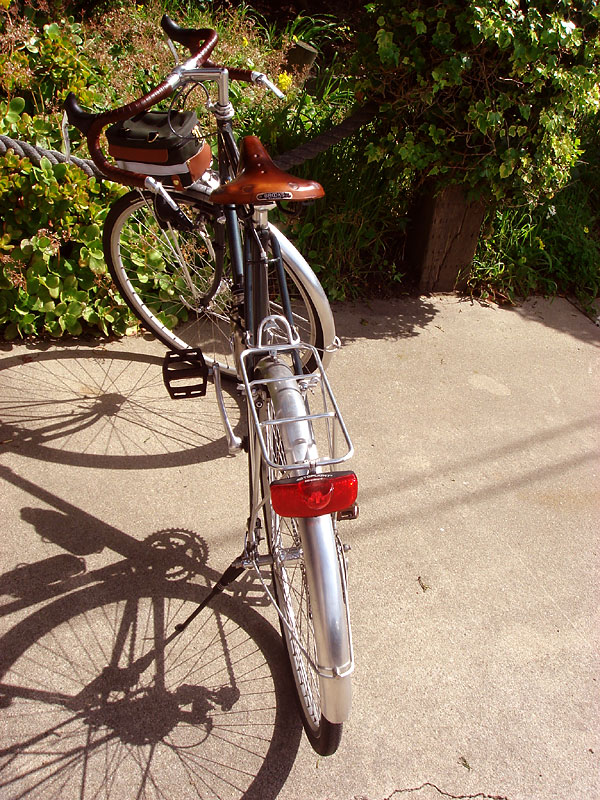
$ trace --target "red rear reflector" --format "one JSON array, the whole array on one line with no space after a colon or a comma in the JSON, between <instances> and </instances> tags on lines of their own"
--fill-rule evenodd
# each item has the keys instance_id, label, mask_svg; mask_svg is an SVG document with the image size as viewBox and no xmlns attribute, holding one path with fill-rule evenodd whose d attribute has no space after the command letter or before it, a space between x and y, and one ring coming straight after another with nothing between
<instances>
[{"instance_id":1,"label":"red rear reflector","mask_svg":"<svg viewBox=\"0 0 600 800\"><path fill-rule=\"evenodd\" d=\"M344 510L354 505L357 495L357 476L349 471L305 476L275 481L271 484L271 501L273 509L280 517L314 517Z\"/></svg>"}]
</instances>

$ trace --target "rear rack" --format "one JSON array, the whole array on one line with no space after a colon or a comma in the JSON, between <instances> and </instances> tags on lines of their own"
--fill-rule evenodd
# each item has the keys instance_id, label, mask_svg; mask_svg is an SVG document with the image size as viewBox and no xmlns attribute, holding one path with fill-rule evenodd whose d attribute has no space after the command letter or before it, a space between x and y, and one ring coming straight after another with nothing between
<instances>
[{"instance_id":1,"label":"rear rack","mask_svg":"<svg viewBox=\"0 0 600 800\"><path fill-rule=\"evenodd\" d=\"M257 343L242 352L240 359L242 377L263 457L268 466L281 472L308 473L322 472L351 458L354 450L349 434L334 396L317 349L312 345L302 342L285 317L273 314L262 321L257 336ZM260 420L258 410L264 391L273 392L277 390L292 390L290 413L284 417ZM281 445L279 455L284 464L272 461L266 439L272 440L277 434ZM294 366L310 355L317 367L310 375L299 371ZM250 372L257 376L250 379ZM262 368L267 376L260 374Z\"/></svg>"}]
</instances>

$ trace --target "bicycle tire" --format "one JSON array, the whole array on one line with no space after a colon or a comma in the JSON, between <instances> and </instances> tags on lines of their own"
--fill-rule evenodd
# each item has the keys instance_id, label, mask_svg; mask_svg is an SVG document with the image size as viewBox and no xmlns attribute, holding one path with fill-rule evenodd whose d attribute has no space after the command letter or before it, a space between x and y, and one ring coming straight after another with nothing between
<instances>
[{"instance_id":1,"label":"bicycle tire","mask_svg":"<svg viewBox=\"0 0 600 800\"><path fill-rule=\"evenodd\" d=\"M110 273L123 299L145 328L168 347L177 351L201 347L207 360L217 361L225 374L234 374L231 346L232 323L230 317L232 301L229 277L217 242L224 237L224 231L217 231L221 211L195 195L173 192L172 196L195 225L191 232L157 220L154 196L147 192L135 190L122 196L111 207L104 226L103 243L105 258ZM326 358L334 339L333 320L327 301L318 282L306 264L294 263L296 252L284 246L283 259L291 296L295 323L303 340L312 345ZM304 366L305 372L313 372L316 365L310 356ZM282 313L275 299L270 300L271 313ZM278 240L285 239L277 232Z\"/></svg>"},{"instance_id":2,"label":"bicycle tire","mask_svg":"<svg viewBox=\"0 0 600 800\"><path fill-rule=\"evenodd\" d=\"M271 505L269 487L271 481L281 476L281 472L268 467L263 461L261 478L264 503L264 517L269 548L274 560L272 572L274 592L280 614L280 624L296 689L304 728L311 745L316 752L324 756L334 754L340 743L344 719L348 717L351 701L351 647L345 575L345 558L334 529L331 515L303 519L278 517ZM260 411L263 420L283 418L291 422L266 426L266 441L269 460L277 464L290 464L289 454L301 438L313 443L311 422L297 418L305 414L304 400L291 371L282 363L273 359L264 359L271 362L267 367L263 361L257 368L266 379L278 379L268 384L269 398ZM302 558L283 562L280 556L289 548L302 550ZM310 459L317 459L314 442L310 450Z\"/></svg>"}]
</instances>

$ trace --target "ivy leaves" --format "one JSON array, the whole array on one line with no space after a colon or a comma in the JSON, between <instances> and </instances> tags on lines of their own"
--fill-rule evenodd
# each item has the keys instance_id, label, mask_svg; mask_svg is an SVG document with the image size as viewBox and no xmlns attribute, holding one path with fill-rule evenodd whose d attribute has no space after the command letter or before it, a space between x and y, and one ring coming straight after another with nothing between
<instances>
[{"instance_id":1,"label":"ivy leaves","mask_svg":"<svg viewBox=\"0 0 600 800\"><path fill-rule=\"evenodd\" d=\"M47 334L56 337L82 334L84 322L106 334L131 332L137 324L112 287L102 253L101 226L110 198L116 196L115 188L89 178L76 167L63 164L53 164L45 157L36 165L9 150L0 160L0 192L5 208L10 209L0 228L0 329L7 340L25 336ZM17 138L33 141L42 120L33 119L23 112L26 103L20 98L14 98L8 103L0 103L0 131L8 131Z\"/></svg>"},{"instance_id":2,"label":"ivy leaves","mask_svg":"<svg viewBox=\"0 0 600 800\"><path fill-rule=\"evenodd\" d=\"M535 200L556 191L568 179L569 171L581 155L578 128L584 118L600 110L600 46L597 4L583 0L550 2L539 0L524 5L516 0L468 2L450 0L437 6L416 0L382 0L369 6L374 25L371 41L364 40L357 61L363 73L359 91L380 98L382 117L369 152L369 159L385 162L406 186L414 186L430 176L440 183L459 182L498 200Z\"/></svg>"},{"instance_id":3,"label":"ivy leaves","mask_svg":"<svg viewBox=\"0 0 600 800\"><path fill-rule=\"evenodd\" d=\"M25 107L25 100L19 96L11 100L6 111L5 120L8 125L15 125L19 120L20 115Z\"/></svg>"}]
</instances>

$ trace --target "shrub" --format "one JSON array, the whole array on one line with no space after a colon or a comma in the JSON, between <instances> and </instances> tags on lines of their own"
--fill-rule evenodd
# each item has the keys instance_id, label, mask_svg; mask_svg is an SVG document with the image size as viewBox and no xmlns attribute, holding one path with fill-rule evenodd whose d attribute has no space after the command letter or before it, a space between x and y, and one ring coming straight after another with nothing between
<instances>
[{"instance_id":1,"label":"shrub","mask_svg":"<svg viewBox=\"0 0 600 800\"><path fill-rule=\"evenodd\" d=\"M375 123L294 171L323 183L328 196L296 217L282 218L315 268L330 296L337 299L387 290L402 278L401 250L405 211L409 196L426 180L437 188L456 182L499 203L531 203L525 210L490 214L491 232L481 245L470 287L490 297L512 297L528 291L578 291L584 301L598 291L597 243L598 169L585 203L573 187L555 198L556 218L543 198L564 185L583 149L579 133L583 119L598 108L599 10L588 0L547 0L426 3L422 0L377 0L369 6L370 29L357 37L358 53L353 65L358 84L343 74L342 59L324 66L308 83L285 70L285 51L298 35L330 53L347 46L349 31L328 17L296 19L280 32L243 6L211 15L203 3L190 7L186 19L173 12L182 25L217 27L221 38L214 60L267 71L289 94L283 105L260 90L231 84L239 131L258 134L274 155L289 150L347 117L356 100L378 99L381 110ZM109 204L123 188L89 179L75 167L54 166L45 159L38 167L10 152L0 159L0 192L5 210L0 225L0 327L6 336L77 333L89 326L98 331L120 334L135 331L138 325L111 286L102 257L99 234ZM40 24L27 6L22 16L0 6L0 132L59 150L59 107L70 89L93 111L124 103L156 84L173 62L167 48L158 46L161 7L158 2L124 7L108 2L102 22L65 20ZM568 203L578 203L580 226L562 225ZM586 139L597 143L597 132L591 124ZM71 129L75 152L81 144L77 131ZM595 191L596 208L588 202ZM541 200L541 211L530 210Z\"/></svg>"},{"instance_id":2,"label":"shrub","mask_svg":"<svg viewBox=\"0 0 600 800\"><path fill-rule=\"evenodd\" d=\"M0 159L0 193L4 210L0 227L0 328L6 340L22 336L80 334L85 328L98 333L123 335L138 330L138 323L114 289L102 254L101 229L110 204L125 188L90 178L77 167L63 164L53 165L45 157L38 166L9 150ZM60 106L68 91L74 91L84 105L97 110L121 103L141 94L161 79L173 62L168 49L148 45L160 36L160 8L147 9L139 6L133 15L123 10L111 10L101 29L90 23L82 26L70 18L37 26L34 13L27 7L25 16L3 14L0 46L0 103L0 133L51 149L60 149ZM244 64L256 54L258 39L242 21L228 30L223 49L246 29L248 47L236 56ZM81 136L71 127L73 150L79 150Z\"/></svg>"},{"instance_id":3,"label":"shrub","mask_svg":"<svg viewBox=\"0 0 600 800\"><path fill-rule=\"evenodd\" d=\"M484 299L511 302L534 293L552 296L558 293L574 296L591 316L598 316L591 303L600 293L600 156L598 127L596 119L583 134L586 152L585 159L572 171L572 182L558 193L549 201L534 208L505 208L491 212L474 261L469 281L471 292Z\"/></svg>"},{"instance_id":4,"label":"shrub","mask_svg":"<svg viewBox=\"0 0 600 800\"><path fill-rule=\"evenodd\" d=\"M0 230L0 324L5 340L19 336L80 334L86 325L100 332L125 334L136 324L112 288L102 256L100 232L107 205L120 190L113 185L91 179L77 167L64 164L53 165L46 157L37 165L9 150L0 159L0 194L5 211ZM5 15L0 57L0 85L7 99L0 103L0 133L51 149L60 149L59 104L69 90L77 91L84 103L92 105L104 96L102 69L87 58L81 27L72 20L46 24L37 28L29 17L18 19Z\"/></svg>"},{"instance_id":5,"label":"shrub","mask_svg":"<svg viewBox=\"0 0 600 800\"><path fill-rule=\"evenodd\" d=\"M82 26L70 18L37 26L31 18L34 14L30 11L25 17L18 17L13 13L4 15L0 44L0 89L3 95L9 99L16 95L25 99L25 108L29 113L45 117L58 110L61 102L69 91L74 91L86 106L106 102L107 82L104 70L88 54Z\"/></svg>"},{"instance_id":6,"label":"shrub","mask_svg":"<svg viewBox=\"0 0 600 800\"><path fill-rule=\"evenodd\" d=\"M102 256L101 227L108 204L118 191L113 185L91 179L77 167L64 164L53 164L45 157L38 166L9 150L0 160L0 191L5 207L13 210L3 221L0 239L0 325L7 340L18 336L80 334L86 324L106 334L113 332L120 335L130 332L137 324L114 291ZM31 141L41 126L41 121L19 113L25 101L15 98L8 107L0 102L0 113L5 112L0 123L0 131Z\"/></svg>"},{"instance_id":7,"label":"shrub","mask_svg":"<svg viewBox=\"0 0 600 800\"><path fill-rule=\"evenodd\" d=\"M380 293L391 294L403 277L399 253L405 222L406 198L395 181L391 181L383 165L366 163L365 148L369 140L363 128L304 164L290 168L292 173L318 181L325 188L325 198L305 207L295 217L280 219L280 226L290 235L316 272L329 297L338 300ZM258 135L273 154L281 154L306 143L347 118L355 107L354 84L334 57L331 63L315 70L306 83L293 86L285 103L272 104L255 116L247 130Z\"/></svg>"},{"instance_id":8,"label":"shrub","mask_svg":"<svg viewBox=\"0 0 600 800\"><path fill-rule=\"evenodd\" d=\"M577 131L583 118L599 109L600 9L592 0L535 0L525 3L514 0L447 0L431 4L420 0L377 0L370 4L371 28L362 36L355 66L362 95L379 99L382 117L369 148L369 159L385 163L390 171L412 188L430 178L438 188L454 182L498 201L535 202L564 185L582 150Z\"/></svg>"}]
</instances>

